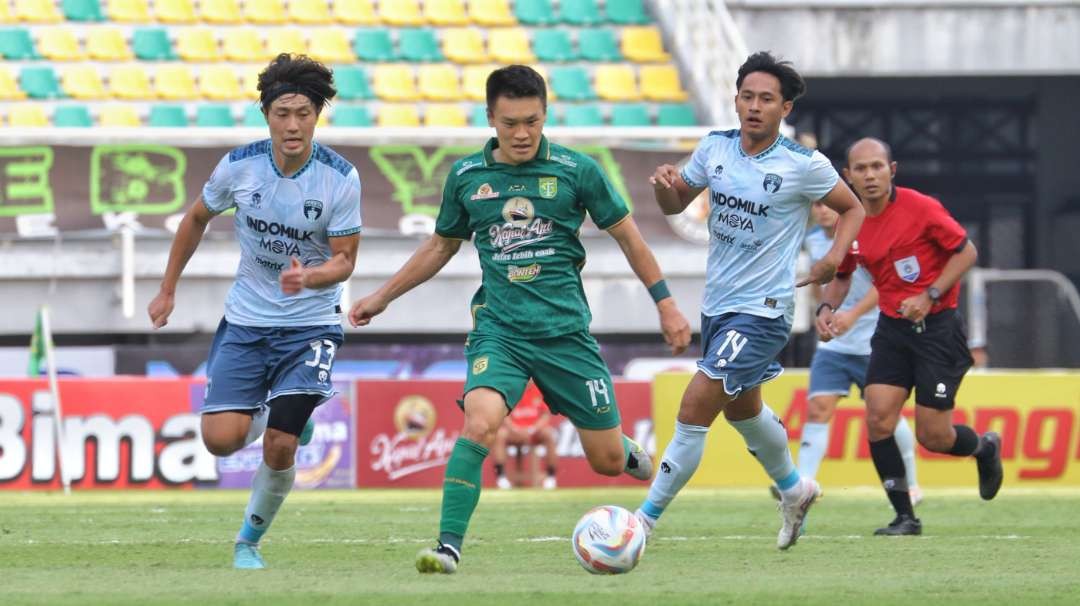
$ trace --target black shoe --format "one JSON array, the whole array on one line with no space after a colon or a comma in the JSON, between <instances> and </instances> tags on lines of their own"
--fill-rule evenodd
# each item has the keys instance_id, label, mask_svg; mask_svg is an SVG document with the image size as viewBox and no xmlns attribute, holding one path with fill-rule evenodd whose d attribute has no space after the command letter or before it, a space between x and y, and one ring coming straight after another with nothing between
<instances>
[{"instance_id":1,"label":"black shoe","mask_svg":"<svg viewBox=\"0 0 1080 606\"><path fill-rule=\"evenodd\" d=\"M887 527L879 528L873 533L877 536L912 536L921 535L922 529L921 521L917 518L907 515L898 515Z\"/></svg>"},{"instance_id":2,"label":"black shoe","mask_svg":"<svg viewBox=\"0 0 1080 606\"><path fill-rule=\"evenodd\" d=\"M976 458L979 480L979 490L981 498L985 500L990 500L994 498L1000 489L1003 479L1003 469L1001 457L1001 439L999 434L995 432L989 432L980 437L979 454Z\"/></svg>"}]
</instances>

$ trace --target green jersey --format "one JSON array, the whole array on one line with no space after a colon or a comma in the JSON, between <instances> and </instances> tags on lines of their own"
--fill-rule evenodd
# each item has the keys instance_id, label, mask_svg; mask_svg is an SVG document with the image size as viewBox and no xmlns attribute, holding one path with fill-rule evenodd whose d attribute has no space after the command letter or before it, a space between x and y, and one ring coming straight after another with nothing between
<instances>
[{"instance_id":1,"label":"green jersey","mask_svg":"<svg viewBox=\"0 0 1080 606\"><path fill-rule=\"evenodd\" d=\"M609 229L630 215L625 202L615 191L594 160L562 146L551 144L543 136L535 159L516 165L495 162L493 154L498 142L493 137L480 152L456 161L447 178L435 231L442 237L468 240L475 234L475 245L480 256L483 282L471 302L476 333L509 333L530 338L546 338L588 329L591 315L580 277L586 254L578 234L587 212L599 229Z\"/></svg>"}]
</instances>

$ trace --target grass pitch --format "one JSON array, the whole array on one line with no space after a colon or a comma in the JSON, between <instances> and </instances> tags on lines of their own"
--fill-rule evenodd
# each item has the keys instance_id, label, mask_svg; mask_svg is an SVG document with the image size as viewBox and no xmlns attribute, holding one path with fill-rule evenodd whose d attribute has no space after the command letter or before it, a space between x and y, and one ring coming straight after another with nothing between
<instances>
[{"instance_id":1,"label":"grass pitch","mask_svg":"<svg viewBox=\"0 0 1080 606\"><path fill-rule=\"evenodd\" d=\"M232 543L247 497L245 492L145 492L53 494L0 493L0 604L358 604L635 604L663 606L678 604L987 604L1000 603L1075 604L1080 602L1080 532L1075 523L1080 501L1078 491L1026 492L1005 488L995 502L982 503L973 491L930 490L918 511L926 533L920 538L873 538L872 531L893 517L879 490L827 488L827 497L812 510L806 535L787 553L774 548L780 518L765 491L685 491L666 514L638 569L627 575L603 578L584 573L571 554L568 536L579 516L596 504L618 504L633 509L644 495L644 490L485 491L465 544L465 557L456 576L420 576L413 567L415 552L432 543L437 531L440 494L435 491L358 491L293 493L263 543L267 571L242 572L231 570Z\"/></svg>"}]
</instances>

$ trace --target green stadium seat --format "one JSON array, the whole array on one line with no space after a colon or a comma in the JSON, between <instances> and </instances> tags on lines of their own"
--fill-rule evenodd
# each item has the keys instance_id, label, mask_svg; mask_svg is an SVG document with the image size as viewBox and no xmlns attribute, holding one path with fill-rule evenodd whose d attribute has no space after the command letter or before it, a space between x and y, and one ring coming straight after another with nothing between
<instances>
[{"instance_id":1,"label":"green stadium seat","mask_svg":"<svg viewBox=\"0 0 1080 606\"><path fill-rule=\"evenodd\" d=\"M617 62L623 59L615 31L611 29L582 29L579 33L578 44L581 56L583 60L599 62Z\"/></svg>"},{"instance_id":2,"label":"green stadium seat","mask_svg":"<svg viewBox=\"0 0 1080 606\"><path fill-rule=\"evenodd\" d=\"M202 104L196 107L196 114L195 125L199 127L233 127L235 123L230 106L221 104Z\"/></svg>"},{"instance_id":3,"label":"green stadium seat","mask_svg":"<svg viewBox=\"0 0 1080 606\"><path fill-rule=\"evenodd\" d=\"M597 24L603 22L604 20L601 14L596 0L560 0L560 12L561 20L566 23L581 26L588 26Z\"/></svg>"},{"instance_id":4,"label":"green stadium seat","mask_svg":"<svg viewBox=\"0 0 1080 606\"><path fill-rule=\"evenodd\" d=\"M34 44L30 34L29 30L19 27L0 30L0 54L4 59L15 60L35 59L39 57L35 50Z\"/></svg>"},{"instance_id":5,"label":"green stadium seat","mask_svg":"<svg viewBox=\"0 0 1080 606\"><path fill-rule=\"evenodd\" d=\"M176 59L166 30L161 28L143 28L134 30L132 37L132 50L138 59L146 61L164 61Z\"/></svg>"},{"instance_id":6,"label":"green stadium seat","mask_svg":"<svg viewBox=\"0 0 1080 606\"><path fill-rule=\"evenodd\" d=\"M421 62L443 61L444 59L434 30L425 28L421 29L408 28L399 30L398 46L401 58L408 61Z\"/></svg>"},{"instance_id":7,"label":"green stadium seat","mask_svg":"<svg viewBox=\"0 0 1080 606\"><path fill-rule=\"evenodd\" d=\"M53 126L60 127L89 127L93 125L93 120L87 107L83 105L68 105L57 107L54 112L52 122Z\"/></svg>"},{"instance_id":8,"label":"green stadium seat","mask_svg":"<svg viewBox=\"0 0 1080 606\"><path fill-rule=\"evenodd\" d=\"M608 20L614 23L622 25L638 25L650 23L651 19L645 10L643 0L610 0L605 3Z\"/></svg>"},{"instance_id":9,"label":"green stadium seat","mask_svg":"<svg viewBox=\"0 0 1080 606\"><path fill-rule=\"evenodd\" d=\"M241 126L248 127L261 127L265 128L267 125L266 121L259 105L253 104L245 106L244 115L242 121Z\"/></svg>"},{"instance_id":10,"label":"green stadium seat","mask_svg":"<svg viewBox=\"0 0 1080 606\"><path fill-rule=\"evenodd\" d=\"M475 127L488 127L487 106L482 104L474 105L470 113L470 124Z\"/></svg>"},{"instance_id":11,"label":"green stadium seat","mask_svg":"<svg viewBox=\"0 0 1080 606\"><path fill-rule=\"evenodd\" d=\"M389 29L358 29L354 41L353 49L358 59L369 61L392 61L397 59Z\"/></svg>"},{"instance_id":12,"label":"green stadium seat","mask_svg":"<svg viewBox=\"0 0 1080 606\"><path fill-rule=\"evenodd\" d=\"M557 98L565 101L590 100L596 98L593 90L588 72L584 69L579 67L565 67L552 70L551 87Z\"/></svg>"},{"instance_id":13,"label":"green stadium seat","mask_svg":"<svg viewBox=\"0 0 1080 606\"><path fill-rule=\"evenodd\" d=\"M583 127L592 126L604 126L604 121L603 116L599 107L593 104L574 104L566 107L563 117L562 124L566 126L579 126Z\"/></svg>"},{"instance_id":14,"label":"green stadium seat","mask_svg":"<svg viewBox=\"0 0 1080 606\"><path fill-rule=\"evenodd\" d=\"M182 106L166 104L153 104L150 109L148 121L149 126L154 127L186 127L188 124L185 110Z\"/></svg>"},{"instance_id":15,"label":"green stadium seat","mask_svg":"<svg viewBox=\"0 0 1080 606\"><path fill-rule=\"evenodd\" d=\"M40 99L59 98L64 96L54 71L51 67L26 67L20 71L20 85L23 91L32 99Z\"/></svg>"},{"instance_id":16,"label":"green stadium seat","mask_svg":"<svg viewBox=\"0 0 1080 606\"><path fill-rule=\"evenodd\" d=\"M693 105L689 104L666 104L660 106L658 114L657 126L696 126L697 122Z\"/></svg>"},{"instance_id":17,"label":"green stadium seat","mask_svg":"<svg viewBox=\"0 0 1080 606\"><path fill-rule=\"evenodd\" d=\"M371 114L366 106L360 105L341 105L334 107L331 122L333 126L354 127L369 127L373 125L373 120Z\"/></svg>"},{"instance_id":18,"label":"green stadium seat","mask_svg":"<svg viewBox=\"0 0 1080 606\"><path fill-rule=\"evenodd\" d=\"M334 81L338 91L338 97L344 100L371 99L375 97L365 70L359 67L351 66L341 66L334 69Z\"/></svg>"},{"instance_id":19,"label":"green stadium seat","mask_svg":"<svg viewBox=\"0 0 1080 606\"><path fill-rule=\"evenodd\" d=\"M105 17L100 4L99 0L62 0L61 5L61 10L69 21L104 21Z\"/></svg>"},{"instance_id":20,"label":"green stadium seat","mask_svg":"<svg viewBox=\"0 0 1080 606\"><path fill-rule=\"evenodd\" d=\"M618 104L612 108L611 126L651 126L651 121L647 107L641 104Z\"/></svg>"},{"instance_id":21,"label":"green stadium seat","mask_svg":"<svg viewBox=\"0 0 1080 606\"><path fill-rule=\"evenodd\" d=\"M539 26L552 25L557 21L555 13L550 0L516 0L514 4L516 17L520 23L524 25Z\"/></svg>"},{"instance_id":22,"label":"green stadium seat","mask_svg":"<svg viewBox=\"0 0 1080 606\"><path fill-rule=\"evenodd\" d=\"M538 60L542 62L563 62L574 61L578 59L578 54L575 50L567 30L558 28L550 28L548 29L535 29L533 35L533 50Z\"/></svg>"}]
</instances>

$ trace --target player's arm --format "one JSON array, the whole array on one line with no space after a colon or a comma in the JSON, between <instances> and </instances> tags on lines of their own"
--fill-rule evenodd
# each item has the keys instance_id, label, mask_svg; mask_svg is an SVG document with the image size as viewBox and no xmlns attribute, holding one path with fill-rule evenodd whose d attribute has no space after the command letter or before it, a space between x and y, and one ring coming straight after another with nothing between
<instances>
[{"instance_id":1,"label":"player's arm","mask_svg":"<svg viewBox=\"0 0 1080 606\"><path fill-rule=\"evenodd\" d=\"M692 187L683 179L678 168L669 164L658 166L649 180L653 187L654 196L663 213L668 216L681 213L704 189L700 187Z\"/></svg>"},{"instance_id":2,"label":"player's arm","mask_svg":"<svg viewBox=\"0 0 1080 606\"><path fill-rule=\"evenodd\" d=\"M865 295L850 309L842 311L838 311L833 314L831 324L834 336L840 336L847 332L855 323L860 318L865 314L877 307L879 298L878 293L875 287L871 286Z\"/></svg>"},{"instance_id":3,"label":"player's arm","mask_svg":"<svg viewBox=\"0 0 1080 606\"><path fill-rule=\"evenodd\" d=\"M353 326L364 326L370 323L373 317L382 312L392 301L436 275L459 250L462 240L442 236L436 233L421 245L401 268L374 293L356 301L350 310L349 319Z\"/></svg>"},{"instance_id":4,"label":"player's arm","mask_svg":"<svg viewBox=\"0 0 1080 606\"><path fill-rule=\"evenodd\" d=\"M296 257L291 258L291 267L281 273L280 280L282 291L288 295L298 294L303 288L322 289L343 282L351 277L354 270L360 237L359 233L328 238L331 255L324 263L305 267Z\"/></svg>"},{"instance_id":5,"label":"player's arm","mask_svg":"<svg viewBox=\"0 0 1080 606\"><path fill-rule=\"evenodd\" d=\"M824 288L820 304L815 312L815 326L820 340L826 342L841 334L834 325L834 314L849 292L852 279L851 273L842 268ZM876 290L872 288L875 300L877 299Z\"/></svg>"},{"instance_id":6,"label":"player's arm","mask_svg":"<svg viewBox=\"0 0 1080 606\"><path fill-rule=\"evenodd\" d=\"M965 240L964 244L949 258L938 277L927 290L915 296L908 298L901 302L900 311L901 315L913 322L921 322L937 302L930 297L930 289L936 289L938 293L944 293L953 287L970 268L974 266L977 260L977 249L970 240Z\"/></svg>"},{"instance_id":7,"label":"player's arm","mask_svg":"<svg viewBox=\"0 0 1080 606\"><path fill-rule=\"evenodd\" d=\"M174 308L176 287L186 265L197 248L211 219L215 216L206 206L201 195L200 195L181 220L170 249L167 265L158 293L148 306L148 313L155 329L167 325L168 318Z\"/></svg>"},{"instance_id":8,"label":"player's arm","mask_svg":"<svg viewBox=\"0 0 1080 606\"><path fill-rule=\"evenodd\" d=\"M645 242L632 218L628 215L624 219L608 229L608 233L617 241L632 269L649 291L656 303L660 318L662 333L674 356L680 354L688 347L690 340L690 330L688 322L679 310L675 301L668 291L663 275L653 254Z\"/></svg>"},{"instance_id":9,"label":"player's arm","mask_svg":"<svg viewBox=\"0 0 1080 606\"><path fill-rule=\"evenodd\" d=\"M840 264L856 239L865 217L865 211L856 196L842 180L838 180L835 185L822 199L823 203L840 215L836 228L832 246L828 252L813 265L807 277L797 284L798 288L812 283L824 284L832 280Z\"/></svg>"}]
</instances>

